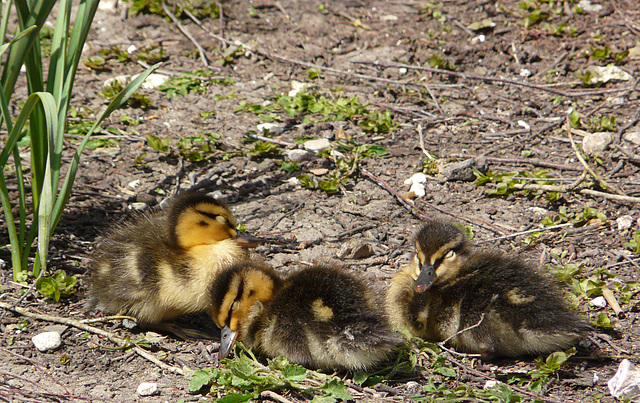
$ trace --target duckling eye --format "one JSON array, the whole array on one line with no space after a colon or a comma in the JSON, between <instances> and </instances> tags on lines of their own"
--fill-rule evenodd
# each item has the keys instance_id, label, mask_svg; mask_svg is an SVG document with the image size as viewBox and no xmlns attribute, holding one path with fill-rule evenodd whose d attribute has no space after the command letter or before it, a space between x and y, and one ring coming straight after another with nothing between
<instances>
[{"instance_id":1,"label":"duckling eye","mask_svg":"<svg viewBox=\"0 0 640 403\"><path fill-rule=\"evenodd\" d=\"M255 294L255 291L254 290L250 290L248 296L250 297Z\"/></svg>"},{"instance_id":2,"label":"duckling eye","mask_svg":"<svg viewBox=\"0 0 640 403\"><path fill-rule=\"evenodd\" d=\"M456 252L452 250L450 250L444 257L444 259L451 259L455 258L456 254Z\"/></svg>"},{"instance_id":3,"label":"duckling eye","mask_svg":"<svg viewBox=\"0 0 640 403\"><path fill-rule=\"evenodd\" d=\"M218 215L215 219L219 222L223 224L227 224L227 219L225 217Z\"/></svg>"},{"instance_id":4,"label":"duckling eye","mask_svg":"<svg viewBox=\"0 0 640 403\"><path fill-rule=\"evenodd\" d=\"M208 226L208 223L203 220L202 220L197 224L203 227Z\"/></svg>"}]
</instances>

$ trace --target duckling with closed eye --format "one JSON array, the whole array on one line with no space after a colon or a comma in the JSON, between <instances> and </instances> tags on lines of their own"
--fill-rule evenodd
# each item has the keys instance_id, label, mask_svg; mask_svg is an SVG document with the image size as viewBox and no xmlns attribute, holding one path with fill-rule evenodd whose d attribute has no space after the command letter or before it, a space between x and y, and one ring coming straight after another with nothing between
<instances>
[{"instance_id":1,"label":"duckling with closed eye","mask_svg":"<svg viewBox=\"0 0 640 403\"><path fill-rule=\"evenodd\" d=\"M212 307L210 313L216 323L222 330L220 357L226 357L236 339L270 357L283 355L292 362L313 368L358 370L370 368L386 358L400 339L390 328L384 310L383 302L377 295L371 285L342 269L326 265L317 265L294 272L283 279L272 269L260 263L244 262L231 267L221 274L211 288Z\"/></svg>"},{"instance_id":2,"label":"duckling with closed eye","mask_svg":"<svg viewBox=\"0 0 640 403\"><path fill-rule=\"evenodd\" d=\"M138 215L135 219L115 227L97 247L90 272L89 308L97 308L108 314L125 314L133 316L143 325L156 325L184 314L207 310L210 305L210 287L220 272L227 266L248 256L247 247L253 247L255 239L240 233L235 229L236 222L228 207L223 203L203 193L189 192L175 197L166 208L149 213Z\"/></svg>"},{"instance_id":3,"label":"duckling with closed eye","mask_svg":"<svg viewBox=\"0 0 640 403\"><path fill-rule=\"evenodd\" d=\"M570 347L586 334L591 327L566 305L556 282L525 264L516 257L509 257L495 251L476 250L462 231L452 224L440 221L430 221L423 225L415 237L416 254L411 263L400 271L392 280L387 295L387 307L393 326L397 328L406 327L413 335L432 341L446 341L458 351L470 353L479 353L488 358L543 354Z\"/></svg>"}]
</instances>

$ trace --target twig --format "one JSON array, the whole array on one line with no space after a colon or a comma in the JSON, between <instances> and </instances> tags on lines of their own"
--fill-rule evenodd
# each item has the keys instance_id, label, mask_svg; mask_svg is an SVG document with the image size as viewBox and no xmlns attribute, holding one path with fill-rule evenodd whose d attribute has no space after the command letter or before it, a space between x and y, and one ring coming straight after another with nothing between
<instances>
[{"instance_id":1,"label":"twig","mask_svg":"<svg viewBox=\"0 0 640 403\"><path fill-rule=\"evenodd\" d=\"M452 76L461 78L492 82L497 82L535 89L563 96L574 97L601 95L612 93L634 90L634 86L617 89L602 90L594 91L563 91L538 85L506 79L468 74L422 66L409 65L400 63L371 61L353 61L350 63L359 64L365 64L391 68L402 68L411 69Z\"/></svg>"},{"instance_id":2,"label":"twig","mask_svg":"<svg viewBox=\"0 0 640 403\"><path fill-rule=\"evenodd\" d=\"M581 194L604 198L621 202L636 203L640 203L640 197L624 196L607 193L585 188L576 189L572 189L563 186L530 184L514 184L514 189L521 190L540 190L549 192L570 193L574 191Z\"/></svg>"},{"instance_id":3,"label":"twig","mask_svg":"<svg viewBox=\"0 0 640 403\"><path fill-rule=\"evenodd\" d=\"M249 137L259 140L272 143L286 147L292 147L296 144L283 141L277 140L260 135L252 133L245 134Z\"/></svg>"},{"instance_id":4,"label":"twig","mask_svg":"<svg viewBox=\"0 0 640 403\"><path fill-rule=\"evenodd\" d=\"M271 231L285 218L292 215L303 208L304 208L305 204L304 202L301 202L288 212L284 214L276 220L275 219L274 223L270 226L269 231Z\"/></svg>"},{"instance_id":5,"label":"twig","mask_svg":"<svg viewBox=\"0 0 640 403\"><path fill-rule=\"evenodd\" d=\"M640 119L640 108L638 108L635 113L631 121L626 125L619 130L616 136L616 143L620 143L622 139L622 137L625 131L636 124Z\"/></svg>"},{"instance_id":6,"label":"twig","mask_svg":"<svg viewBox=\"0 0 640 403\"><path fill-rule=\"evenodd\" d=\"M112 333L83 323L77 320L44 314L38 314L21 307L12 307L11 305L0 302L0 308L8 310L30 318L44 321L64 324L95 334L103 336L121 348L132 345L130 343ZM133 349L137 354L159 366L161 368L177 374L184 375L184 371L180 368L170 366L162 362L138 346L134 346Z\"/></svg>"},{"instance_id":7,"label":"twig","mask_svg":"<svg viewBox=\"0 0 640 403\"><path fill-rule=\"evenodd\" d=\"M130 316L118 315L114 315L112 316L107 316L98 318L81 320L77 322L80 323L85 324L96 323L105 322L115 320L119 320L126 319L135 321L137 319L135 318Z\"/></svg>"},{"instance_id":8,"label":"twig","mask_svg":"<svg viewBox=\"0 0 640 403\"><path fill-rule=\"evenodd\" d=\"M447 343L452 339L472 329L476 328L481 325L485 317L485 313L483 312L478 322L475 324L463 329L452 335L443 341L438 343L437 344L441 347L447 349L447 351L451 351L449 349L445 347L446 343ZM481 354L464 354L464 356L475 357L481 357ZM462 354L464 353L460 353L456 352L458 354Z\"/></svg>"},{"instance_id":9,"label":"twig","mask_svg":"<svg viewBox=\"0 0 640 403\"><path fill-rule=\"evenodd\" d=\"M609 186L604 179L591 168L584 159L581 152L577 147L573 139L572 134L569 116L567 116L566 121L566 130L573 149L577 157L580 162L589 173L598 183L601 188L606 189L610 187L617 193L622 196L626 196L623 192L615 187Z\"/></svg>"},{"instance_id":10,"label":"twig","mask_svg":"<svg viewBox=\"0 0 640 403\"><path fill-rule=\"evenodd\" d=\"M532 233L548 231L557 229L562 228L574 225L571 223L564 223L566 224L561 224L553 226L543 228L539 228L511 234L498 237L491 238L478 241L477 244L483 243L501 240L515 237Z\"/></svg>"},{"instance_id":11,"label":"twig","mask_svg":"<svg viewBox=\"0 0 640 403\"><path fill-rule=\"evenodd\" d=\"M269 399L282 403L294 403L290 400L289 400L282 396L272 391L266 390L264 391L263 391L259 394L259 398L264 399Z\"/></svg>"},{"instance_id":12,"label":"twig","mask_svg":"<svg viewBox=\"0 0 640 403\"><path fill-rule=\"evenodd\" d=\"M338 240L344 237L348 236L374 228L378 227L378 225L372 224L367 224L369 225L364 225L353 228L353 229L342 232L335 236L335 239Z\"/></svg>"},{"instance_id":13,"label":"twig","mask_svg":"<svg viewBox=\"0 0 640 403\"><path fill-rule=\"evenodd\" d=\"M471 219L459 214L455 213L445 210L423 200L420 201L430 208L435 210L439 212L465 221L471 223L476 224L484 228L500 234L508 234L508 232L501 228L487 221L480 219Z\"/></svg>"},{"instance_id":14,"label":"twig","mask_svg":"<svg viewBox=\"0 0 640 403\"><path fill-rule=\"evenodd\" d=\"M602 287L602 292L603 296L609 305L610 305L614 312L616 316L621 316L619 315L623 312L615 296L611 290L605 287L603 289Z\"/></svg>"},{"instance_id":15,"label":"twig","mask_svg":"<svg viewBox=\"0 0 640 403\"><path fill-rule=\"evenodd\" d=\"M434 161L435 160L433 156L426 150L424 142L423 132L422 125L418 123L417 130L417 131L419 135L420 146L422 151L427 157L430 161Z\"/></svg>"},{"instance_id":16,"label":"twig","mask_svg":"<svg viewBox=\"0 0 640 403\"><path fill-rule=\"evenodd\" d=\"M199 43L195 39L182 25L171 11L169 10L164 1L163 0L162 5L163 10L169 17L183 34L195 45L199 52L203 65L208 68L210 67L205 54L205 51Z\"/></svg>"}]
</instances>

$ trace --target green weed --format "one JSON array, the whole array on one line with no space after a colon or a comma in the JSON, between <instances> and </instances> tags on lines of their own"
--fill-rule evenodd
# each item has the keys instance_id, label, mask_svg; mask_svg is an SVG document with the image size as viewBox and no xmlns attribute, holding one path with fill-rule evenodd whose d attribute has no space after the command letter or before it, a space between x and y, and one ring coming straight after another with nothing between
<instances>
[{"instance_id":1,"label":"green weed","mask_svg":"<svg viewBox=\"0 0 640 403\"><path fill-rule=\"evenodd\" d=\"M178 96L184 96L192 93L202 95L206 94L209 87L214 84L226 86L233 84L233 79L224 78L226 79L211 78L214 74L210 71L205 71L201 69L187 74L186 73L179 77L171 77L161 85L158 89L166 94L170 98L174 98Z\"/></svg>"},{"instance_id":2,"label":"green weed","mask_svg":"<svg viewBox=\"0 0 640 403\"><path fill-rule=\"evenodd\" d=\"M539 197L544 195L547 200L551 202L556 202L561 199L561 195L557 192L545 192L541 190L525 189L518 189L515 185L524 185L528 183L535 183L541 185L554 185L555 181L543 179L553 179L554 177L548 174L546 170L542 169L505 173L499 173L489 170L483 174L474 168L474 173L476 177L474 184L479 187L489 184L495 185L495 188L486 189L486 193L493 196L507 196L517 192L521 192L527 196ZM529 180L516 178L526 178L539 179L533 182Z\"/></svg>"}]
</instances>

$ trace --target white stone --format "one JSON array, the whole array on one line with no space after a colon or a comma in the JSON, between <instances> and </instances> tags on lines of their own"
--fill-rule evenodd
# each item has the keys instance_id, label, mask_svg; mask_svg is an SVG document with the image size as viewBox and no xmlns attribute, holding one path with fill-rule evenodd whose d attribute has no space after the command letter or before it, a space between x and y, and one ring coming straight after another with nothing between
<instances>
[{"instance_id":1,"label":"white stone","mask_svg":"<svg viewBox=\"0 0 640 403\"><path fill-rule=\"evenodd\" d=\"M606 83L610 81L630 81L633 77L629 74L623 70L612 64L610 64L604 67L600 66L590 66L586 68L585 72L591 73L590 74L589 84L593 85L598 84L602 84Z\"/></svg>"},{"instance_id":2,"label":"white stone","mask_svg":"<svg viewBox=\"0 0 640 403\"><path fill-rule=\"evenodd\" d=\"M125 75L119 75L108 79L104 81L103 86L106 88L111 87L114 83L118 82L117 83L124 87L129 81L129 76Z\"/></svg>"},{"instance_id":3,"label":"white stone","mask_svg":"<svg viewBox=\"0 0 640 403\"><path fill-rule=\"evenodd\" d=\"M141 181L139 178L128 183L128 187L134 189L140 186L141 182Z\"/></svg>"},{"instance_id":4,"label":"white stone","mask_svg":"<svg viewBox=\"0 0 640 403\"><path fill-rule=\"evenodd\" d=\"M279 134L283 132L284 131L284 127L280 125L273 123L263 123L257 125L258 134L262 134L266 131L273 134Z\"/></svg>"},{"instance_id":5,"label":"white stone","mask_svg":"<svg viewBox=\"0 0 640 403\"><path fill-rule=\"evenodd\" d=\"M305 142L304 144L304 148L309 151L316 153L322 150L329 148L331 144L329 140L327 139L318 139L314 140L310 140Z\"/></svg>"},{"instance_id":6,"label":"white stone","mask_svg":"<svg viewBox=\"0 0 640 403\"><path fill-rule=\"evenodd\" d=\"M32 341L34 345L39 351L43 352L57 349L62 343L61 335L57 332L44 332L32 337Z\"/></svg>"},{"instance_id":7,"label":"white stone","mask_svg":"<svg viewBox=\"0 0 640 403\"><path fill-rule=\"evenodd\" d=\"M157 392L158 388L157 383L153 382L142 382L137 388L137 393L141 396L149 396L153 395Z\"/></svg>"},{"instance_id":8,"label":"white stone","mask_svg":"<svg viewBox=\"0 0 640 403\"><path fill-rule=\"evenodd\" d=\"M301 184L299 180L295 177L292 177L287 180L287 182L290 184L296 186Z\"/></svg>"},{"instance_id":9,"label":"white stone","mask_svg":"<svg viewBox=\"0 0 640 403\"><path fill-rule=\"evenodd\" d=\"M530 70L523 68L520 71L519 75L526 78L531 76L532 74Z\"/></svg>"},{"instance_id":10,"label":"white stone","mask_svg":"<svg viewBox=\"0 0 640 403\"><path fill-rule=\"evenodd\" d=\"M531 128L529 124L522 120L518 120L517 122L518 126L519 126L525 129L526 130L530 130L530 128Z\"/></svg>"},{"instance_id":11,"label":"white stone","mask_svg":"<svg viewBox=\"0 0 640 403\"><path fill-rule=\"evenodd\" d=\"M399 69L399 73L400 75L404 75L407 74L408 71L407 68L403 68L405 67Z\"/></svg>"},{"instance_id":12,"label":"white stone","mask_svg":"<svg viewBox=\"0 0 640 403\"><path fill-rule=\"evenodd\" d=\"M305 150L295 149L291 149L293 150L287 150L286 149L285 154L288 159L293 162L300 162L314 159L315 158L315 154Z\"/></svg>"},{"instance_id":13,"label":"white stone","mask_svg":"<svg viewBox=\"0 0 640 403\"><path fill-rule=\"evenodd\" d=\"M613 140L613 135L609 132L598 132L586 135L583 139L582 146L584 152L589 155L596 155L600 154L606 150Z\"/></svg>"},{"instance_id":14,"label":"white stone","mask_svg":"<svg viewBox=\"0 0 640 403\"><path fill-rule=\"evenodd\" d=\"M291 97L295 97L298 93L302 91L308 87L308 84L299 82L294 80L291 82L292 90L287 94Z\"/></svg>"},{"instance_id":15,"label":"white stone","mask_svg":"<svg viewBox=\"0 0 640 403\"><path fill-rule=\"evenodd\" d=\"M590 301L591 305L601 308L604 308L607 304L607 303L604 297L600 296L595 298L594 298Z\"/></svg>"},{"instance_id":16,"label":"white stone","mask_svg":"<svg viewBox=\"0 0 640 403\"><path fill-rule=\"evenodd\" d=\"M131 54L137 50L137 47L133 44L131 45L127 48L127 52L130 54Z\"/></svg>"},{"instance_id":17,"label":"white stone","mask_svg":"<svg viewBox=\"0 0 640 403\"><path fill-rule=\"evenodd\" d=\"M622 231L626 230L630 228L634 221L633 217L629 215L625 215L618 217L616 220L618 227L618 231Z\"/></svg>"}]
</instances>

